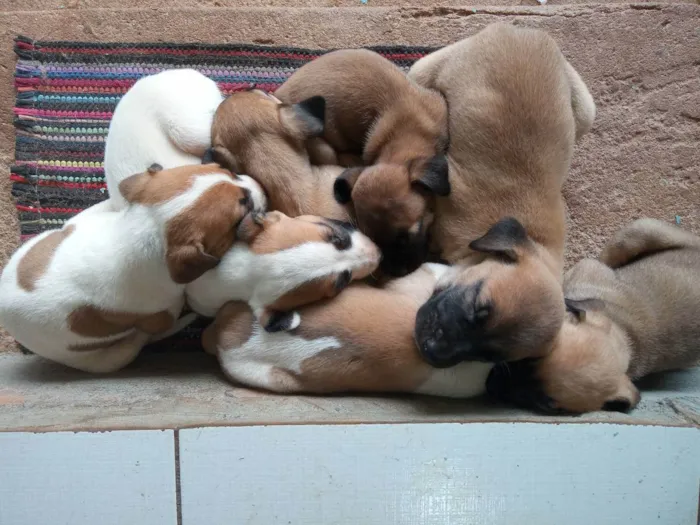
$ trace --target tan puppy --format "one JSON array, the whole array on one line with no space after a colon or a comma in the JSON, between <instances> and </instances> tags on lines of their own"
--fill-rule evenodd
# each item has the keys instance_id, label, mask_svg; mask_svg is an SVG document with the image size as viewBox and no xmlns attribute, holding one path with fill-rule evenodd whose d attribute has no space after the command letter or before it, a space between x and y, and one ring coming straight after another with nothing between
<instances>
[{"instance_id":1,"label":"tan puppy","mask_svg":"<svg viewBox=\"0 0 700 525\"><path fill-rule=\"evenodd\" d=\"M296 331L269 333L260 327L248 306L243 303L229 303L220 310L214 323L205 330L202 340L206 350L217 355L225 374L233 380L250 386L282 393L301 392L312 393L367 392L411 392L453 397L470 397L482 393L491 365L480 363L464 363L448 370L435 370L419 358L413 339L413 320L419 306L430 294L438 277L447 267L440 265L426 264L410 275L393 281L382 290L363 284L355 284L333 299L300 309L303 321Z\"/></svg>"},{"instance_id":2,"label":"tan puppy","mask_svg":"<svg viewBox=\"0 0 700 525\"><path fill-rule=\"evenodd\" d=\"M604 249L599 260L583 259L566 274L564 288L569 315L563 326L554 351L542 360L524 360L495 369L489 379L489 390L493 395L526 407L546 411L588 412L600 409L626 411L637 405L640 396L632 381L652 373L692 366L700 362L700 238L671 225L652 219L641 219L621 230Z\"/></svg>"},{"instance_id":3,"label":"tan puppy","mask_svg":"<svg viewBox=\"0 0 700 525\"><path fill-rule=\"evenodd\" d=\"M348 210L333 199L333 184L344 169L334 166L312 166L306 148L305 141L321 133L323 129L324 101L318 97L293 105L283 104L273 96L259 90L254 89L247 91L234 93L219 106L215 114L212 129L212 158L236 172L249 174L266 190L270 210L280 211L292 218L309 213L347 222L350 218Z\"/></svg>"},{"instance_id":4,"label":"tan puppy","mask_svg":"<svg viewBox=\"0 0 700 525\"><path fill-rule=\"evenodd\" d=\"M448 199L438 199L432 233L435 249L448 262L458 265L440 281L433 297L422 307L417 317L416 336L423 357L434 366L450 366L462 360L512 360L548 353L563 321L565 309L561 288L565 234L565 210L561 189L569 168L575 140L591 126L596 108L584 83L564 57L553 39L541 31L495 23L473 36L430 55L417 62L408 75L426 87L437 89L445 96L449 108L450 144L448 151L451 193Z\"/></svg>"},{"instance_id":5,"label":"tan puppy","mask_svg":"<svg viewBox=\"0 0 700 525\"><path fill-rule=\"evenodd\" d=\"M449 195L450 189L444 152L447 145L447 110L444 99L436 92L424 89L408 79L399 68L375 52L357 49L331 52L305 65L293 74L274 94L285 103L299 103L314 96L321 96L325 101L325 125L322 136L339 154L359 154L367 166L348 169L337 180L334 190L335 198L342 204L352 204L359 228L379 245L384 255L382 269L390 275L399 276L412 272L425 260L428 244L427 233L431 223L435 197Z\"/></svg>"}]
</instances>

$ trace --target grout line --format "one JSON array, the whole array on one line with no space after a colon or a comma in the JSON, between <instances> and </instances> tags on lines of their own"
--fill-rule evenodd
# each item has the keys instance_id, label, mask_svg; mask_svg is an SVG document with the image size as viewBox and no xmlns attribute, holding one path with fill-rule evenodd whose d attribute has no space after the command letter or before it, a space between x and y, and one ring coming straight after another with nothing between
<instances>
[{"instance_id":1,"label":"grout line","mask_svg":"<svg viewBox=\"0 0 700 525\"><path fill-rule=\"evenodd\" d=\"M180 450L179 429L174 429L173 433L174 435L174 448L175 470L175 480L176 502L176 517L177 525L182 525L181 492L181 482L180 459Z\"/></svg>"}]
</instances>

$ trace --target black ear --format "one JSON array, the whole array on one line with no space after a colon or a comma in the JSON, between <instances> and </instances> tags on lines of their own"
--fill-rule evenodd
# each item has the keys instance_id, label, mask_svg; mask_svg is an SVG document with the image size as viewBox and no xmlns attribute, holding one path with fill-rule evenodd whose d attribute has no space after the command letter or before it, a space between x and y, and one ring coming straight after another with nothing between
<instances>
[{"instance_id":1,"label":"black ear","mask_svg":"<svg viewBox=\"0 0 700 525\"><path fill-rule=\"evenodd\" d=\"M324 133L325 110L326 102L323 96L314 96L291 106L285 105L280 109L283 124L291 131L301 135L302 137L307 138L319 137Z\"/></svg>"},{"instance_id":2,"label":"black ear","mask_svg":"<svg viewBox=\"0 0 700 525\"><path fill-rule=\"evenodd\" d=\"M272 333L292 330L295 328L296 318L296 312L286 312L272 311L264 327L265 331Z\"/></svg>"},{"instance_id":3,"label":"black ear","mask_svg":"<svg viewBox=\"0 0 700 525\"><path fill-rule=\"evenodd\" d=\"M227 169L233 173L239 173L239 166L236 157L226 148L222 146L214 146L214 147L207 149L202 160L202 164L215 163L219 164L223 168Z\"/></svg>"},{"instance_id":4,"label":"black ear","mask_svg":"<svg viewBox=\"0 0 700 525\"><path fill-rule=\"evenodd\" d=\"M435 194L444 197L449 195L451 190L449 179L448 161L445 155L440 154L416 165L409 165L409 170L412 182L421 186Z\"/></svg>"},{"instance_id":5,"label":"black ear","mask_svg":"<svg viewBox=\"0 0 700 525\"><path fill-rule=\"evenodd\" d=\"M580 322L584 322L585 320L587 311L601 311L604 307L604 303L602 300L593 298L587 299L577 300L565 298L565 305L567 310L575 315Z\"/></svg>"},{"instance_id":6,"label":"black ear","mask_svg":"<svg viewBox=\"0 0 700 525\"><path fill-rule=\"evenodd\" d=\"M352 199L352 190L360 175L364 168L362 167L355 167L353 168L349 168L345 170L336 178L333 190L336 201L341 204L348 204Z\"/></svg>"},{"instance_id":7,"label":"black ear","mask_svg":"<svg viewBox=\"0 0 700 525\"><path fill-rule=\"evenodd\" d=\"M508 217L501 220L489 229L485 235L471 242L468 247L475 251L503 256L514 263L519 259L515 248L524 246L529 243L529 239L526 230L518 220L512 217Z\"/></svg>"}]
</instances>

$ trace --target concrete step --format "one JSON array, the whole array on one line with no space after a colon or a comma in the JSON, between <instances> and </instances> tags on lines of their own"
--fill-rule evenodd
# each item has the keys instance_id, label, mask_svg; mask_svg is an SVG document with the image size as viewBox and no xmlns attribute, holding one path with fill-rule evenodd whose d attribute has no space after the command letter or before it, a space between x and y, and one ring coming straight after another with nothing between
<instances>
[{"instance_id":1,"label":"concrete step","mask_svg":"<svg viewBox=\"0 0 700 525\"><path fill-rule=\"evenodd\" d=\"M416 396L355 396L343 397L279 396L233 386L224 379L215 359L203 353L199 354L159 354L143 356L125 370L109 376L96 376L69 369L34 356L4 355L0 359L0 431L38 431L128 429L156 429L232 425L461 422L473 423L498 421L552 423L610 423L676 426L700 426L700 368L653 378L641 385L643 393L641 405L629 415L603 412L574 417L554 417L542 416L500 405L485 399L453 400Z\"/></svg>"}]
</instances>

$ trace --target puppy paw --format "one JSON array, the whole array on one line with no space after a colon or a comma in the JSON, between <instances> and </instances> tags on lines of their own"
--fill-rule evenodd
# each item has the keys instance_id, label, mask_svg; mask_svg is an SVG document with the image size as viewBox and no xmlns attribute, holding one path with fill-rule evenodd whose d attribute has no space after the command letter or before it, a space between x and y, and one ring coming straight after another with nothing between
<instances>
[{"instance_id":1,"label":"puppy paw","mask_svg":"<svg viewBox=\"0 0 700 525\"><path fill-rule=\"evenodd\" d=\"M266 331L271 333L285 331L290 331L296 329L300 324L300 315L296 312L282 312L274 311L268 313L266 321L261 323Z\"/></svg>"}]
</instances>

